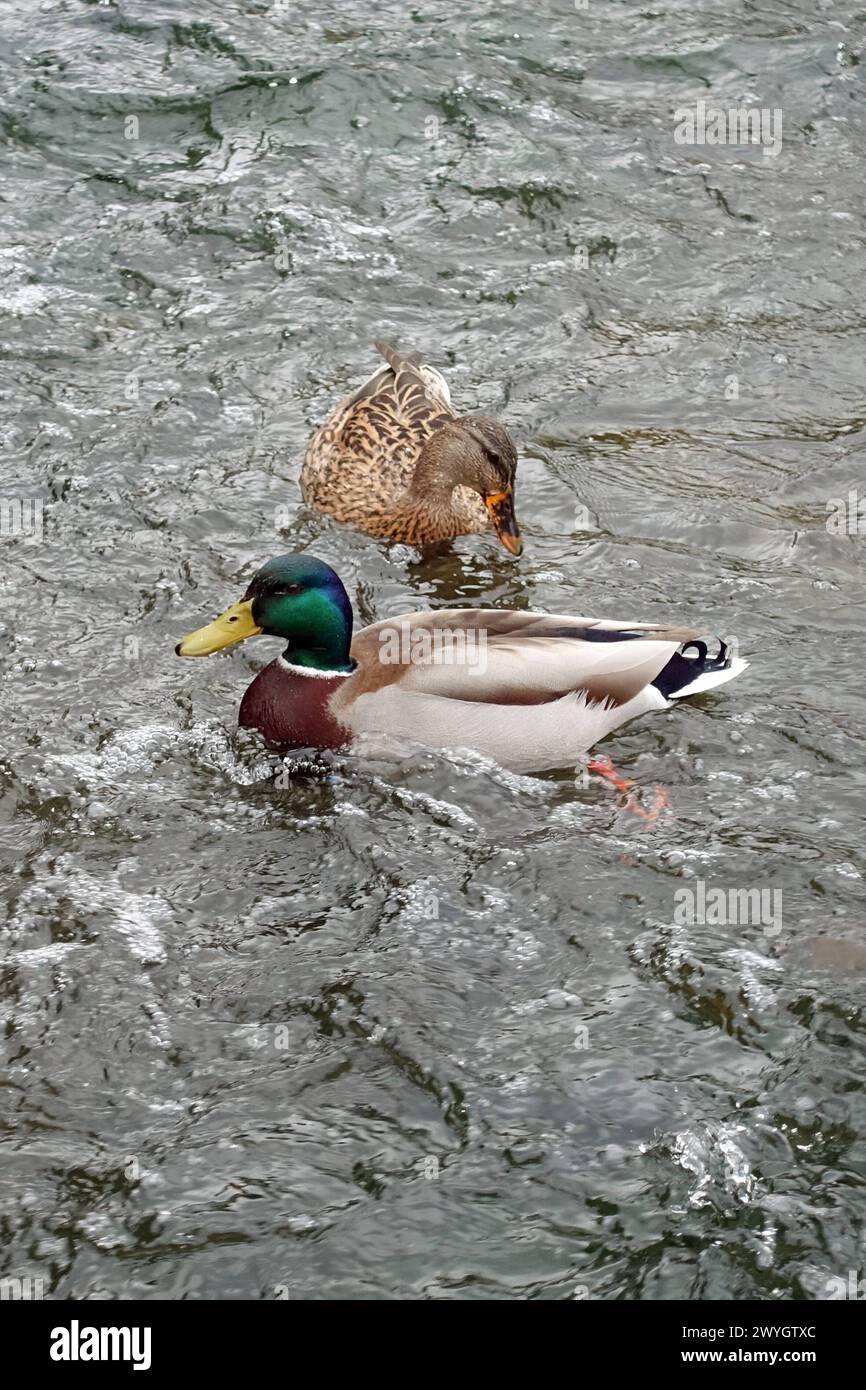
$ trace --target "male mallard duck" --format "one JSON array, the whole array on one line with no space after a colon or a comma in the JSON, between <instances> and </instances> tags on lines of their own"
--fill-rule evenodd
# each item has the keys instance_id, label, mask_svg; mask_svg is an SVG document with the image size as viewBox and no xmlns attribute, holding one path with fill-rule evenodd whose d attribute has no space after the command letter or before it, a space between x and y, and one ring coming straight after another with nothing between
<instances>
[{"instance_id":1,"label":"male mallard duck","mask_svg":"<svg viewBox=\"0 0 866 1390\"><path fill-rule=\"evenodd\" d=\"M523 547L514 512L513 489L517 458L512 440L500 422L486 416L457 416L451 405L448 385L437 371L422 363L421 353L401 354L385 342L374 344L387 361L355 392L343 400L311 439L302 467L301 484L305 500L320 510L375 537L422 545L495 528L500 541L512 554L519 555Z\"/></svg>"},{"instance_id":2,"label":"male mallard duck","mask_svg":"<svg viewBox=\"0 0 866 1390\"><path fill-rule=\"evenodd\" d=\"M185 638L175 649L180 656L205 656L262 632L287 641L285 652L263 669L246 690L240 708L239 725L258 729L271 743L284 747L342 747L362 733L387 733L430 747L470 747L519 772L577 765L590 747L633 716L670 706L672 700L714 688L741 672L748 663L732 655L720 638L716 656L709 656L698 631L509 610L457 609L410 613L369 625L352 638L353 612L343 583L328 565L307 554L288 554L271 560L255 574L244 596L213 622Z\"/></svg>"}]
</instances>

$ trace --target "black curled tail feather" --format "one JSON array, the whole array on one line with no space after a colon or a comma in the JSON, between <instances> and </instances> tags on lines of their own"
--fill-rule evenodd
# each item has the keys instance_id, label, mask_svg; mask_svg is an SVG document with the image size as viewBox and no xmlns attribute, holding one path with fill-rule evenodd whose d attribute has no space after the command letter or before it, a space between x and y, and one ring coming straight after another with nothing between
<instances>
[{"instance_id":1,"label":"black curled tail feather","mask_svg":"<svg viewBox=\"0 0 866 1390\"><path fill-rule=\"evenodd\" d=\"M724 670L731 666L733 653L729 645L722 638L717 638L720 650L713 656L709 656L707 643L698 639L692 639L684 643L668 662L652 683L666 699L670 699L693 682L700 675L711 672ZM692 649L696 651L695 657L686 654Z\"/></svg>"}]
</instances>

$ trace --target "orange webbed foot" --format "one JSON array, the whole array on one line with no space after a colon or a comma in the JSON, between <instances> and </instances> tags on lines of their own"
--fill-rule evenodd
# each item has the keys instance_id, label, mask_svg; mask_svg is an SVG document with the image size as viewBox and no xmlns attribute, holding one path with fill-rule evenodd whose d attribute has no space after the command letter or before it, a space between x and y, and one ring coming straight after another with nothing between
<instances>
[{"instance_id":1,"label":"orange webbed foot","mask_svg":"<svg viewBox=\"0 0 866 1390\"><path fill-rule=\"evenodd\" d=\"M589 760L586 766L588 772L594 772L612 785L620 794L627 794L624 809L636 815L649 824L653 823L670 804L667 790L663 787L657 786L654 790L653 804L648 810L640 805L632 791L635 785L634 780L622 777L615 769L610 758L603 755Z\"/></svg>"}]
</instances>

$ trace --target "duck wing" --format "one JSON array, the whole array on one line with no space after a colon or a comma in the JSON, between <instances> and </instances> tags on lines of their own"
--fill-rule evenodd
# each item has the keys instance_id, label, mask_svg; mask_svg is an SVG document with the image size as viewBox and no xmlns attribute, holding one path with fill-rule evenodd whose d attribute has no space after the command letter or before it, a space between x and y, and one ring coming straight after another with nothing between
<instances>
[{"instance_id":1,"label":"duck wing","mask_svg":"<svg viewBox=\"0 0 866 1390\"><path fill-rule=\"evenodd\" d=\"M420 352L402 355L390 344L379 340L375 345L388 364L380 368L340 406L339 437L345 448L355 448L374 437L380 447L393 443L395 448L410 446L414 463L422 445L435 429L454 416L447 384L439 373L425 365Z\"/></svg>"},{"instance_id":2,"label":"duck wing","mask_svg":"<svg viewBox=\"0 0 866 1390\"><path fill-rule=\"evenodd\" d=\"M348 519L346 499L358 494L357 505L349 509L364 511L395 504L407 490L421 449L433 431L455 416L448 387L442 375L424 363L420 353L401 354L390 344L378 341L376 345L386 362L355 391L341 401L325 424L315 433L307 449L301 477L305 498L342 519Z\"/></svg>"}]
</instances>

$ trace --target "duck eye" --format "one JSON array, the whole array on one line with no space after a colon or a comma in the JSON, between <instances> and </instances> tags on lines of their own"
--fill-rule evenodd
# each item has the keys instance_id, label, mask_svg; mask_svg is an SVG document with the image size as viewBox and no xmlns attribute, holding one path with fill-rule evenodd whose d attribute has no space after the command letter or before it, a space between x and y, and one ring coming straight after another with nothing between
<instances>
[{"instance_id":1,"label":"duck eye","mask_svg":"<svg viewBox=\"0 0 866 1390\"><path fill-rule=\"evenodd\" d=\"M285 593L289 595L295 595L301 592L302 586L298 584L294 584L286 586Z\"/></svg>"}]
</instances>

